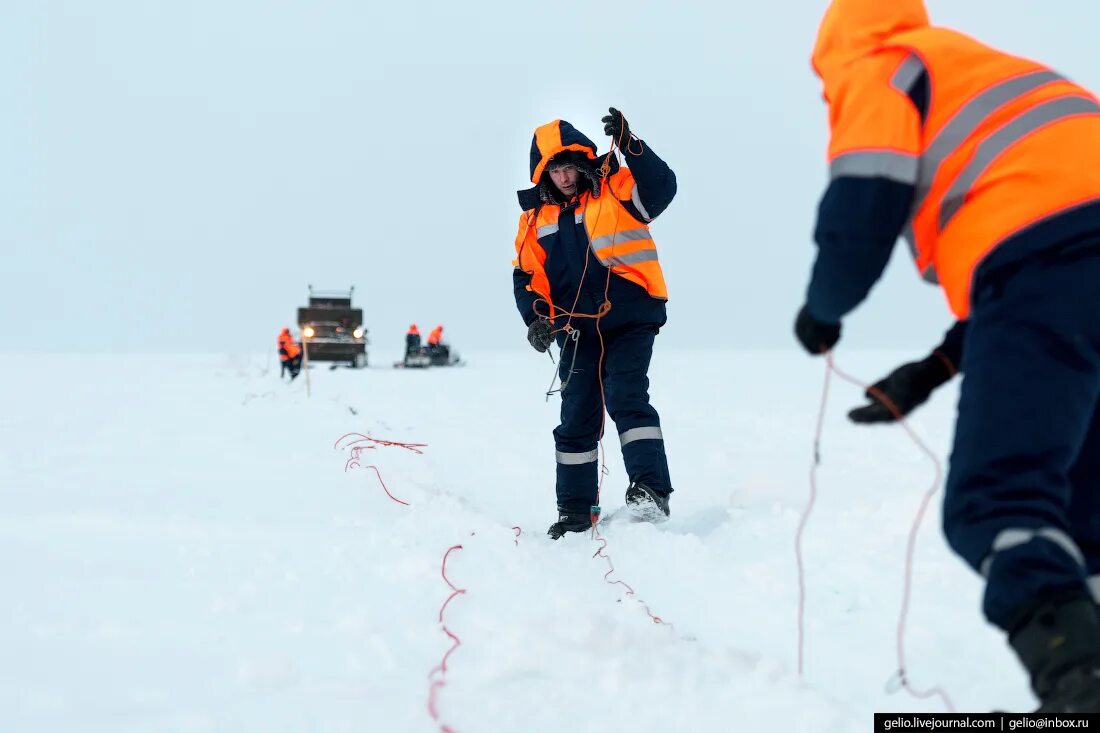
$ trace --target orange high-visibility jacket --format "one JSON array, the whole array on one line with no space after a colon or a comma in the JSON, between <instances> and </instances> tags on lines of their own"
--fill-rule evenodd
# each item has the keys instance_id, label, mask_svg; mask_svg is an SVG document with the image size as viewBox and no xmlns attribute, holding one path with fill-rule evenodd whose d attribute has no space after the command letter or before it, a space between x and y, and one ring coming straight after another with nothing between
<instances>
[{"instance_id":1,"label":"orange high-visibility jacket","mask_svg":"<svg viewBox=\"0 0 1100 733\"><path fill-rule=\"evenodd\" d=\"M441 342L443 327L438 324L430 333L427 342L430 345L437 345Z\"/></svg>"},{"instance_id":2,"label":"orange high-visibility jacket","mask_svg":"<svg viewBox=\"0 0 1100 733\"><path fill-rule=\"evenodd\" d=\"M668 294L656 247L647 223L634 218L620 201L638 200L635 179L628 168L618 168L605 179L599 197L589 190L582 194L575 209L569 211L569 225L583 222L589 245L597 260L614 273L645 288L650 296L666 301ZM546 302L547 311L539 314L552 317L556 314L545 266L547 252L540 240L558 233L561 206L543 205L520 214L515 246L517 255L512 265L531 276L527 289L536 293ZM535 129L532 155L539 154L532 171L532 182L538 184L547 164L555 155L568 150L577 151L593 161L597 160L595 146L566 122L555 120Z\"/></svg>"},{"instance_id":3,"label":"orange high-visibility jacket","mask_svg":"<svg viewBox=\"0 0 1100 733\"><path fill-rule=\"evenodd\" d=\"M956 317L965 318L969 313L970 291L975 270L998 245L1077 208L1100 201L1100 106L1092 94L1041 64L992 49L960 33L930 26L922 0L834 0L822 21L813 55L813 66L823 82L831 129L829 160L831 177L883 177L915 186L916 198L906 235L921 274L940 284ZM907 94L918 79L927 81L928 104L924 119Z\"/></svg>"},{"instance_id":4,"label":"orange high-visibility jacket","mask_svg":"<svg viewBox=\"0 0 1100 733\"><path fill-rule=\"evenodd\" d=\"M277 343L281 361L288 361L298 356L300 352L300 346L294 340L288 329L284 328L278 337Z\"/></svg>"}]
</instances>

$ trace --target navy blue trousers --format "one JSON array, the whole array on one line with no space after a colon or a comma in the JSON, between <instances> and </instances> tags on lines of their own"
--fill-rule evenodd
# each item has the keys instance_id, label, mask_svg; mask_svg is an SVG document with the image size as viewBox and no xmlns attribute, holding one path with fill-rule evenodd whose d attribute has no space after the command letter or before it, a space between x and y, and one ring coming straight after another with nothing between
<instances>
[{"instance_id":1,"label":"navy blue trousers","mask_svg":"<svg viewBox=\"0 0 1100 733\"><path fill-rule=\"evenodd\" d=\"M1100 578L1100 362L1100 248L1074 255L1031 259L1010 275L977 282L963 361L964 374L944 505L944 532L953 550L988 579L982 607L988 621L1010 632L1032 606L1055 594L1088 592L1090 578Z\"/></svg>"},{"instance_id":2,"label":"navy blue trousers","mask_svg":"<svg viewBox=\"0 0 1100 733\"><path fill-rule=\"evenodd\" d=\"M656 490L670 493L672 489L658 413L650 403L648 373L657 326L645 324L620 327L603 333L604 355L602 368L603 400L600 387L600 339L593 325L582 328L577 341L558 339L563 346L559 374L563 384L560 425L554 430L557 463L556 488L559 511L587 513L597 501L598 471L598 443L603 425L604 401L619 435L624 462L630 481L644 483Z\"/></svg>"}]
</instances>

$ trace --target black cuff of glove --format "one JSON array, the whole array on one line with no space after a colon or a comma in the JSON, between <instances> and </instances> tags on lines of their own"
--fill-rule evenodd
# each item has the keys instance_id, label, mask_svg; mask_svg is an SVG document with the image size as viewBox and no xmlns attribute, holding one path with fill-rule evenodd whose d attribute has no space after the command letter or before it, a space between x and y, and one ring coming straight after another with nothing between
<instances>
[{"instance_id":1,"label":"black cuff of glove","mask_svg":"<svg viewBox=\"0 0 1100 733\"><path fill-rule=\"evenodd\" d=\"M812 355L820 355L834 347L841 337L841 323L830 324L819 321L809 312L808 306L803 305L797 316L794 329L796 337L806 351Z\"/></svg>"},{"instance_id":2,"label":"black cuff of glove","mask_svg":"<svg viewBox=\"0 0 1100 733\"><path fill-rule=\"evenodd\" d=\"M927 377L933 388L940 386L954 377L958 372L957 366L945 355L937 349L930 354L922 361Z\"/></svg>"}]
</instances>

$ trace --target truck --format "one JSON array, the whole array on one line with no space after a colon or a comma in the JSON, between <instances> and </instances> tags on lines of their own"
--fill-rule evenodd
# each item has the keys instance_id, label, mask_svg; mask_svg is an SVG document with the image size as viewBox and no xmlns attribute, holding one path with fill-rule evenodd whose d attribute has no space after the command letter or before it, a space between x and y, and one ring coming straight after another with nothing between
<instances>
[{"instance_id":1,"label":"truck","mask_svg":"<svg viewBox=\"0 0 1100 733\"><path fill-rule=\"evenodd\" d=\"M362 309L352 306L354 285L346 291L316 291L310 284L308 306L298 308L297 314L302 344L309 362L331 362L334 369L341 363L356 369L368 366L368 343L367 330L364 326Z\"/></svg>"}]
</instances>

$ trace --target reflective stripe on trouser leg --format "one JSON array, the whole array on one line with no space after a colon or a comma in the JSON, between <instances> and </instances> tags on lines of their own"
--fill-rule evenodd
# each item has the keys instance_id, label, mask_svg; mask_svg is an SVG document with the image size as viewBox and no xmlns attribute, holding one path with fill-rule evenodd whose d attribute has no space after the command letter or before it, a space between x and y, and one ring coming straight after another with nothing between
<instances>
[{"instance_id":1,"label":"reflective stripe on trouser leg","mask_svg":"<svg viewBox=\"0 0 1100 733\"><path fill-rule=\"evenodd\" d=\"M659 426L654 426L650 427L639 427L627 429L619 434L620 442L623 447L637 440L663 440L663 435Z\"/></svg>"},{"instance_id":2,"label":"reflective stripe on trouser leg","mask_svg":"<svg viewBox=\"0 0 1100 733\"><path fill-rule=\"evenodd\" d=\"M1100 522L1099 507L1074 506L1077 480L1072 482L1066 471L1079 457L1100 392L1100 326L1093 314L1100 311L1100 256L1096 257L1035 267L1026 266L1013 273L1012 286L997 292L986 288L975 294L962 364L963 380L944 504L944 533L953 550L988 578L982 608L989 622L1007 630L1023 611L1050 595L1077 590L1086 593L1086 578L1100 571L1088 557L1096 552L1098 531L1089 536L1083 524L1086 518L1071 516L1083 510ZM1097 479L1081 479L1095 493Z\"/></svg>"},{"instance_id":3,"label":"reflective stripe on trouser leg","mask_svg":"<svg viewBox=\"0 0 1100 733\"><path fill-rule=\"evenodd\" d=\"M1092 575L1087 580L1087 585L1091 596L1094 603L1100 604L1100 575Z\"/></svg>"},{"instance_id":4,"label":"reflective stripe on trouser leg","mask_svg":"<svg viewBox=\"0 0 1100 733\"><path fill-rule=\"evenodd\" d=\"M597 498L599 456L597 449L603 413L596 368L599 356L599 341L582 332L580 339L567 346L560 363L560 379L565 386L561 396L562 400L559 426L554 431L556 463L556 491L558 508L563 511L587 514ZM572 358L576 348L576 361Z\"/></svg>"},{"instance_id":5,"label":"reflective stripe on trouser leg","mask_svg":"<svg viewBox=\"0 0 1100 733\"><path fill-rule=\"evenodd\" d=\"M558 451L555 452L556 462L560 465L581 465L598 461L598 451L594 449L590 451L573 453Z\"/></svg>"},{"instance_id":6,"label":"reflective stripe on trouser leg","mask_svg":"<svg viewBox=\"0 0 1100 733\"><path fill-rule=\"evenodd\" d=\"M556 490L557 506L560 511L575 513L588 513L591 507L597 501L598 469L598 451L594 449L589 451L572 453L568 452L556 451Z\"/></svg>"},{"instance_id":7,"label":"reflective stripe on trouser leg","mask_svg":"<svg viewBox=\"0 0 1100 733\"><path fill-rule=\"evenodd\" d=\"M630 428L619 434L623 458L631 482L639 482L664 492L671 492L672 488L669 476L662 432L660 426Z\"/></svg>"},{"instance_id":8,"label":"reflective stripe on trouser leg","mask_svg":"<svg viewBox=\"0 0 1100 733\"><path fill-rule=\"evenodd\" d=\"M1071 537L1065 531L1052 527L1043 527L1038 529L1018 528L1008 528L1003 530L995 537L989 553L981 563L980 570L982 575L988 577L991 566L998 554L1033 541L1040 540L1052 542L1073 559L1082 569L1086 566L1083 554Z\"/></svg>"},{"instance_id":9,"label":"reflective stripe on trouser leg","mask_svg":"<svg viewBox=\"0 0 1100 733\"><path fill-rule=\"evenodd\" d=\"M558 459L556 465L556 492L558 510L575 513L587 513L597 500L598 472L598 454L596 450L583 453L557 453ZM591 460L582 460L589 457Z\"/></svg>"},{"instance_id":10,"label":"reflective stripe on trouser leg","mask_svg":"<svg viewBox=\"0 0 1100 733\"><path fill-rule=\"evenodd\" d=\"M1072 493L1068 510L1070 531L1077 545L1084 555L1089 576L1088 586L1095 603L1100 604L1100 493L1097 489L1100 485L1100 404L1094 410L1091 424L1077 458L1068 473Z\"/></svg>"},{"instance_id":11,"label":"reflective stripe on trouser leg","mask_svg":"<svg viewBox=\"0 0 1100 733\"><path fill-rule=\"evenodd\" d=\"M655 326L643 325L619 330L606 337L605 374L604 384L607 410L614 422L620 437L623 458L630 482L639 482L659 491L670 492L672 488L658 412L649 402L649 385L648 372L656 330Z\"/></svg>"}]
</instances>

